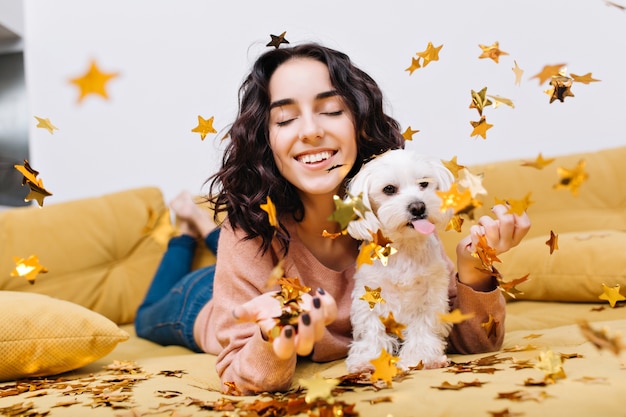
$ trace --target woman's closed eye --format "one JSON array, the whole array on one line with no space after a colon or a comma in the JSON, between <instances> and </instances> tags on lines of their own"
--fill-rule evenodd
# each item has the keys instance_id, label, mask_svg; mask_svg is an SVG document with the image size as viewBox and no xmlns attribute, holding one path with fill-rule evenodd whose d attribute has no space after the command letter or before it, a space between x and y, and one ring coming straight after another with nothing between
<instances>
[{"instance_id":1,"label":"woman's closed eye","mask_svg":"<svg viewBox=\"0 0 626 417\"><path fill-rule=\"evenodd\" d=\"M295 118L291 118L289 119L284 120L280 121L277 121L276 124L278 126L285 126L287 125L294 120L295 120Z\"/></svg>"},{"instance_id":2,"label":"woman's closed eye","mask_svg":"<svg viewBox=\"0 0 626 417\"><path fill-rule=\"evenodd\" d=\"M343 114L344 112L344 110L340 109L341 110L334 111L330 111L322 112L321 114L329 116L339 116Z\"/></svg>"}]
</instances>

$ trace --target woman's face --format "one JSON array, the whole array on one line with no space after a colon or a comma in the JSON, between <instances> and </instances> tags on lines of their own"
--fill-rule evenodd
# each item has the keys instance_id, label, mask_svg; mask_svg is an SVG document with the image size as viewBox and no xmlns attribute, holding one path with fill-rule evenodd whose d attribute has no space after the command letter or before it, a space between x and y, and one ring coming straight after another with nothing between
<instances>
[{"instance_id":1,"label":"woman's face","mask_svg":"<svg viewBox=\"0 0 626 417\"><path fill-rule=\"evenodd\" d=\"M357 155L356 135L352 116L342 99L332 85L326 65L314 59L308 58L296 58L285 62L277 68L270 79L269 86L270 104L269 131L270 143L277 166L281 174L305 196L337 194L345 177L354 165Z\"/></svg>"}]
</instances>

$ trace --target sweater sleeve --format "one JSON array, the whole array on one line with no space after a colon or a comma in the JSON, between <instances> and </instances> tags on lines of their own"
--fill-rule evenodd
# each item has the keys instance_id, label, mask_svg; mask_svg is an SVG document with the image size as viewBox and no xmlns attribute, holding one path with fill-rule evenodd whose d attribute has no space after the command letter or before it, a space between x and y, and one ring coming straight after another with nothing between
<instances>
[{"instance_id":1,"label":"sweater sleeve","mask_svg":"<svg viewBox=\"0 0 626 417\"><path fill-rule=\"evenodd\" d=\"M492 290L486 292L476 291L470 287L458 281L456 274L452 274L451 278L449 295L451 310L458 309L464 314L474 313L473 317L453 326L448 339L448 351L452 353L468 354L495 351L501 348L504 337L504 324L506 312L506 305L504 297L494 282Z\"/></svg>"},{"instance_id":2,"label":"sweater sleeve","mask_svg":"<svg viewBox=\"0 0 626 417\"><path fill-rule=\"evenodd\" d=\"M219 243L219 255L215 275L212 320L214 324L215 335L222 349L217 358L216 369L222 383L231 382L246 395L267 391L288 390L295 370L296 356L285 360L279 359L274 353L271 344L264 340L256 323L238 323L231 314L234 308L267 291L266 283L274 264L275 255L269 251L264 254L259 253L259 241L242 239L241 233L234 232L226 223L221 233Z\"/></svg>"}]
</instances>

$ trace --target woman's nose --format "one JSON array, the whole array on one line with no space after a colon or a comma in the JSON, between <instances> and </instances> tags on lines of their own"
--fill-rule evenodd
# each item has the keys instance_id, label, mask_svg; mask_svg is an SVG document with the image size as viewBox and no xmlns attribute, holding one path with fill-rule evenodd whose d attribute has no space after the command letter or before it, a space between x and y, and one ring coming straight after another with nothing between
<instances>
[{"instance_id":1,"label":"woman's nose","mask_svg":"<svg viewBox=\"0 0 626 417\"><path fill-rule=\"evenodd\" d=\"M311 115L302 116L302 122L300 130L300 139L306 141L306 140L313 141L317 140L323 137L324 132L322 127L314 114L309 114Z\"/></svg>"}]
</instances>

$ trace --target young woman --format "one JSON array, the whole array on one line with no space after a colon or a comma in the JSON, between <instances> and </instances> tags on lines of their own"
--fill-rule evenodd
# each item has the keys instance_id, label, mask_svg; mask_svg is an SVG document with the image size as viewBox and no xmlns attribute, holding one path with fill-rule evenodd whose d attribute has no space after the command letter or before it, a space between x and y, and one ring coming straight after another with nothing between
<instances>
[{"instance_id":1,"label":"young woman","mask_svg":"<svg viewBox=\"0 0 626 417\"><path fill-rule=\"evenodd\" d=\"M258 59L240 89L240 110L230 130L230 142L225 152L221 168L210 180L209 199L218 213L226 212L226 219L219 229L219 248L216 266L189 273L179 271L176 277L170 274L170 264L180 264L172 251L193 253L192 236L174 238L144 302L137 312L136 327L138 335L163 344L180 344L196 351L217 354L217 371L222 381L234 383L245 394L289 389L298 356L307 356L314 361L328 361L345 357L351 338L349 311L359 242L346 235L331 240L322 236L322 231L339 232L339 224L328 219L335 209L333 195L343 195L345 184L369 158L390 149L404 147L397 121L384 113L382 92L372 78L356 67L345 54L316 44L305 44L268 51ZM496 218L482 217L457 247L457 275L451 266L450 296L451 307L474 312L475 318L454 326L449 339L449 350L462 353L490 351L500 348L503 337L503 327L488 335L480 325L491 316L500 323L504 322L505 304L494 277L478 269L481 261L470 255L480 235L486 235L489 245L501 253L518 244L531 226L528 217L509 214L503 205L492 209ZM281 311L280 301L274 297L277 287L267 287L268 278L280 260L286 277L298 277L303 284L315 290L302 296L302 310L297 327L287 326L270 343L268 335ZM190 210L179 210L193 234L203 236L211 246L217 232L209 233L198 207L180 204ZM278 226L271 225L263 206L269 198L275 204Z\"/></svg>"}]
</instances>

